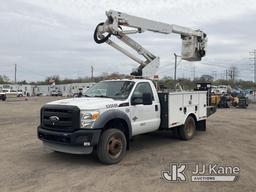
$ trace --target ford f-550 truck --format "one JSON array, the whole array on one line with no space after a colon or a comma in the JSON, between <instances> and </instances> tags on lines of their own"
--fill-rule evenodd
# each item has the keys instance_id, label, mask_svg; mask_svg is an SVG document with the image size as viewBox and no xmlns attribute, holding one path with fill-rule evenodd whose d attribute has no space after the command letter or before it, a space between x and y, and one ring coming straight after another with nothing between
<instances>
[{"instance_id":1,"label":"ford f-550 truck","mask_svg":"<svg viewBox=\"0 0 256 192\"><path fill-rule=\"evenodd\" d=\"M41 110L41 122L38 128L38 136L43 142L45 146L55 151L76 154L90 154L95 150L100 161L104 163L111 164L119 162L124 156L129 147L131 138L136 135L161 130L174 130L174 133L183 140L188 140L192 138L196 130L206 130L207 106L207 100L206 91L180 92L157 92L156 88L151 80L139 79L131 80L110 80L99 82L87 91L85 97L79 98L72 98L51 102L43 106Z\"/></svg>"},{"instance_id":2,"label":"ford f-550 truck","mask_svg":"<svg viewBox=\"0 0 256 192\"><path fill-rule=\"evenodd\" d=\"M107 164L112 164L120 162L130 145L130 141L133 136L160 130L173 130L176 136L184 140L188 140L192 138L196 130L206 130L206 119L209 114L207 109L212 109L207 107L207 91L173 92L157 91L153 82L148 79L153 79L159 66L160 62L159 58L150 52L128 36L127 34L140 33L147 31L157 32L163 34L177 33L181 35L182 43L182 59L189 61L200 61L206 52L206 48L207 38L204 32L176 25L171 25L142 18L111 10L106 12L107 20L96 27L94 34L94 39L97 44L106 43L124 54L141 65L130 74L138 78L131 79L102 81L90 88L86 93L85 97L60 100L49 103L42 107L41 112L41 122L38 128L38 136L43 142L45 146L55 151L77 154L89 154L95 151L100 161ZM133 49L140 55L144 57L145 62L114 42L110 39L111 35L115 36L129 47Z\"/></svg>"}]
</instances>

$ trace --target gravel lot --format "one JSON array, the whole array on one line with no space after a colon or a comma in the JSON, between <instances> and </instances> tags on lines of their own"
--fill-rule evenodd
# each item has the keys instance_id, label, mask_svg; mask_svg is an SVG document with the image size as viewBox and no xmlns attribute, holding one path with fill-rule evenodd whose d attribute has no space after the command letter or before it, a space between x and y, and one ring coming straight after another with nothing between
<instances>
[{"instance_id":1,"label":"gravel lot","mask_svg":"<svg viewBox=\"0 0 256 192\"><path fill-rule=\"evenodd\" d=\"M30 98L26 102L23 97L17 101L0 102L0 192L11 191L59 191L63 192L68 191L88 191L92 192L97 191L150 191L158 192L171 191L184 192L190 191L201 192L214 191L218 192L227 191L242 191L244 192L255 191L256 185L256 105L251 105L246 109L219 109L218 112L208 119L207 128L207 132L197 132L196 136L190 141L181 141L174 138L169 133L153 134L138 136L133 140L131 147L123 161L116 165L106 166L99 163L92 156L81 156L57 153L52 152L43 148L41 142L37 139L36 128L39 123L39 112L40 108L43 104L56 98L47 97L43 98ZM167 170L170 163L184 161L189 163L194 162L218 163L228 165L239 166L241 171L239 180L236 182L204 182L168 183L161 179L161 170Z\"/></svg>"}]
</instances>

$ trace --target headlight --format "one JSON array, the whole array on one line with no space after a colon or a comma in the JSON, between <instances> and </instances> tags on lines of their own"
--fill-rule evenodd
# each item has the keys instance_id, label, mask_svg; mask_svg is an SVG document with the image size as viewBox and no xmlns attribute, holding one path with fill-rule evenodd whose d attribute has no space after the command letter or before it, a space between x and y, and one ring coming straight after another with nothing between
<instances>
[{"instance_id":1,"label":"headlight","mask_svg":"<svg viewBox=\"0 0 256 192\"><path fill-rule=\"evenodd\" d=\"M98 118L100 115L101 114L97 111L90 112L88 111L81 111L80 114L80 128L92 128L94 123Z\"/></svg>"}]
</instances>

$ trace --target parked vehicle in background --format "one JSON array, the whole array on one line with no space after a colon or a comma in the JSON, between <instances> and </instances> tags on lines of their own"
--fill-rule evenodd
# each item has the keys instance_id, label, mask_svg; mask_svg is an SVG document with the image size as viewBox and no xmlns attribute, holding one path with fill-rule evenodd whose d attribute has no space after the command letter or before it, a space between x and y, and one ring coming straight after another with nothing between
<instances>
[{"instance_id":1,"label":"parked vehicle in background","mask_svg":"<svg viewBox=\"0 0 256 192\"><path fill-rule=\"evenodd\" d=\"M217 95L221 94L219 95L227 94L231 93L231 87L228 85L217 85L219 86L212 85L211 88L211 93L213 94L217 94Z\"/></svg>"},{"instance_id":2,"label":"parked vehicle in background","mask_svg":"<svg viewBox=\"0 0 256 192\"><path fill-rule=\"evenodd\" d=\"M230 93L231 89L231 87L227 85L220 85L218 86L217 87L218 93L221 94L225 94Z\"/></svg>"},{"instance_id":3,"label":"parked vehicle in background","mask_svg":"<svg viewBox=\"0 0 256 192\"><path fill-rule=\"evenodd\" d=\"M54 90L51 92L51 96L62 96L62 92L59 90Z\"/></svg>"},{"instance_id":4,"label":"parked vehicle in background","mask_svg":"<svg viewBox=\"0 0 256 192\"><path fill-rule=\"evenodd\" d=\"M10 89L3 89L2 92L6 94L6 97L20 97L24 96L22 90L18 90L18 91Z\"/></svg>"},{"instance_id":5,"label":"parked vehicle in background","mask_svg":"<svg viewBox=\"0 0 256 192\"><path fill-rule=\"evenodd\" d=\"M75 93L74 92L73 97L82 97L84 94L83 88L79 88L77 93Z\"/></svg>"},{"instance_id":6,"label":"parked vehicle in background","mask_svg":"<svg viewBox=\"0 0 256 192\"><path fill-rule=\"evenodd\" d=\"M212 94L216 94L218 92L217 89L218 89L217 86L213 85L211 85L211 92Z\"/></svg>"},{"instance_id":7,"label":"parked vehicle in background","mask_svg":"<svg viewBox=\"0 0 256 192\"><path fill-rule=\"evenodd\" d=\"M22 90L18 90L17 93L17 97L21 97L25 96Z\"/></svg>"}]
</instances>

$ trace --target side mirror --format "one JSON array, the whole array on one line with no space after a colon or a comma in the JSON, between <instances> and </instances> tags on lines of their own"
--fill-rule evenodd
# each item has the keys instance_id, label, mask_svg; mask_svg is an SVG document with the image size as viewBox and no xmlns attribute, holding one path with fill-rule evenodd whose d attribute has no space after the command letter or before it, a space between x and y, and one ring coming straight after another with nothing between
<instances>
[{"instance_id":1,"label":"side mirror","mask_svg":"<svg viewBox=\"0 0 256 192\"><path fill-rule=\"evenodd\" d=\"M150 93L143 93L143 97L142 95L143 99L142 97L143 101L143 105L152 105L152 94Z\"/></svg>"},{"instance_id":2,"label":"side mirror","mask_svg":"<svg viewBox=\"0 0 256 192\"><path fill-rule=\"evenodd\" d=\"M152 94L150 93L144 93L141 98L141 95L140 97L136 97L136 96L131 98L131 105L137 105L141 104L146 105L152 105Z\"/></svg>"}]
</instances>

